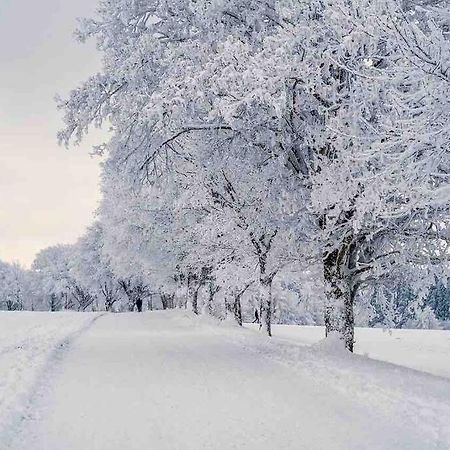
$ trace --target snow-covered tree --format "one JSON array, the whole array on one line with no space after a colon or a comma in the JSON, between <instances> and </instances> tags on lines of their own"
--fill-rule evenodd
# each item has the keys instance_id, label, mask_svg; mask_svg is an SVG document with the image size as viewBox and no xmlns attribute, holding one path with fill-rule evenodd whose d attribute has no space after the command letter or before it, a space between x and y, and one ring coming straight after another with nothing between
<instances>
[{"instance_id":1,"label":"snow-covered tree","mask_svg":"<svg viewBox=\"0 0 450 450\"><path fill-rule=\"evenodd\" d=\"M158 190L147 186L135 185L122 173L113 166L111 161L105 165L103 188L104 197L99 210L99 216L102 224L104 245L103 252L107 255L111 268L118 280L122 290L128 299L129 309L133 309L138 299L145 300L149 294L161 293L168 294L174 289L175 283L173 277L175 273L175 267L170 265L170 260L161 245L164 241L164 228L169 218L162 215L157 204Z\"/></svg>"},{"instance_id":2,"label":"snow-covered tree","mask_svg":"<svg viewBox=\"0 0 450 450\"><path fill-rule=\"evenodd\" d=\"M108 254L103 250L104 244L103 236L104 234L102 226L98 221L88 228L86 232L78 241L75 246L75 250L72 261L70 261L70 273L79 285L84 286L92 296L103 299L104 303L104 307L106 311L113 311L117 302L122 298L121 286L118 279L112 270Z\"/></svg>"},{"instance_id":3,"label":"snow-covered tree","mask_svg":"<svg viewBox=\"0 0 450 450\"><path fill-rule=\"evenodd\" d=\"M1 308L9 311L26 309L28 305L29 297L28 299L29 289L27 275L26 271L20 267L20 265L16 263L11 264L0 261L0 302Z\"/></svg>"},{"instance_id":4,"label":"snow-covered tree","mask_svg":"<svg viewBox=\"0 0 450 450\"><path fill-rule=\"evenodd\" d=\"M74 275L71 271L72 264L76 257L76 250L74 245L59 245L44 249L37 255L33 263L32 267L40 281L43 291L47 297L48 306L51 311L62 309L76 309L83 312L95 302L95 295L89 291L89 288L77 281Z\"/></svg>"},{"instance_id":5,"label":"snow-covered tree","mask_svg":"<svg viewBox=\"0 0 450 450\"><path fill-rule=\"evenodd\" d=\"M101 0L96 20L84 21L79 35L82 40L94 36L104 56L104 69L59 104L65 111L66 129L60 133L61 141L79 140L92 125L100 126L106 119L111 125L115 136L97 151L108 151L110 166L125 179L126 191L137 193L138 210L133 208L125 229L133 228L142 239L133 240L133 246L138 246L146 272L155 275L161 267L173 280L180 262L194 255L184 236L173 232L187 225L202 226L223 210L235 225L239 222L239 202L229 201L233 193L228 184L229 173L218 183L204 171L211 162L211 173L216 164L214 158L229 151L229 165L235 169L244 154L247 165L246 175L258 173L261 189L268 185L260 161L281 160L278 180L294 177L289 192L308 206L307 213L313 219L307 233L308 254L323 266L322 280L326 291L325 320L327 332L336 331L342 336L348 349L353 349L354 303L358 290L403 265L441 274L440 262L447 256L449 151L449 64L448 15L445 8L423 6L420 12L401 9L412 6L391 0L282 1L222 1L212 2ZM174 204L180 200L180 182L164 179L180 158L192 163L195 173L176 173L177 177L198 178L198 183L212 183L219 212L202 216L198 210L174 218ZM259 281L268 293L267 282L274 270L266 271L265 252L277 238L284 244L294 241L283 236L269 209L258 217L254 234L258 244ZM202 256L193 270L197 277L211 262ZM299 204L297 224L306 212ZM285 233L296 237L295 224ZM282 223L291 216L278 212ZM210 159L204 157L206 147L211 147ZM159 245L170 236L170 247ZM225 249L226 239L215 240ZM210 231L214 237L218 227L211 225ZM157 189L169 189L160 196ZM252 185L252 176L243 180Z\"/></svg>"}]
</instances>

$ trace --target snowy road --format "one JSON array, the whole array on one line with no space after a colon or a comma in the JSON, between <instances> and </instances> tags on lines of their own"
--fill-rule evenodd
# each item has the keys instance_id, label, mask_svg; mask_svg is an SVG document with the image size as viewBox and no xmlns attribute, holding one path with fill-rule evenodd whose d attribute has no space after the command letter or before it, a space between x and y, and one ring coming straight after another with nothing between
<instances>
[{"instance_id":1,"label":"snowy road","mask_svg":"<svg viewBox=\"0 0 450 450\"><path fill-rule=\"evenodd\" d=\"M417 419L427 415L434 428L418 428L415 421L399 417L390 403L370 396L353 395L351 388L351 368L348 369L350 391L335 388L332 375L326 380L319 370L318 377L311 376L311 369L303 371L260 353L266 341L254 332L205 324L180 311L140 314L104 315L75 341L52 372L51 379L40 388L33 401L29 417L24 419L13 443L8 444L7 450L207 450L255 449L261 450L304 449L448 449L447 430L442 430L430 414L440 414L443 423L449 421L446 398L432 410L417 411ZM406 391L409 383L418 383L411 370L398 369L405 378ZM424 375L431 384L438 383L438 389L450 387L450 382ZM403 402L404 391L400 390L394 402ZM260 351L251 350L255 342Z\"/></svg>"}]
</instances>

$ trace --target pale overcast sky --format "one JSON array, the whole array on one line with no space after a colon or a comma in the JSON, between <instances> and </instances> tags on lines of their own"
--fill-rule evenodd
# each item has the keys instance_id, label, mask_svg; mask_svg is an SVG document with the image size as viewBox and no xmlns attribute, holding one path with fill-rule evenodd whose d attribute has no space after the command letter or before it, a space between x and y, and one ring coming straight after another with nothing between
<instances>
[{"instance_id":1,"label":"pale overcast sky","mask_svg":"<svg viewBox=\"0 0 450 450\"><path fill-rule=\"evenodd\" d=\"M99 161L89 156L92 140L69 150L57 145L55 134L61 126L61 115L56 111L54 97L56 93L65 94L85 78L100 69L99 57L93 44L83 45L74 40L73 31L76 26L76 17L91 16L96 4L96 0L0 0L0 259L19 262L29 267L37 251L50 245L74 242L92 220L99 198Z\"/></svg>"}]
</instances>

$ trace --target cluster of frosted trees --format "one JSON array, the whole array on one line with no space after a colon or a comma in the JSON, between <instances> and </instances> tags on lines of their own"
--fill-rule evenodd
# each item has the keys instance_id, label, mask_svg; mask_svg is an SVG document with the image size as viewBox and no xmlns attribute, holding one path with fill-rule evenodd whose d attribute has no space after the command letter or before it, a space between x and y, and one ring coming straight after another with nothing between
<instances>
[{"instance_id":1,"label":"cluster of frosted trees","mask_svg":"<svg viewBox=\"0 0 450 450\"><path fill-rule=\"evenodd\" d=\"M18 264L10 264L0 261L0 308L7 310L20 310L28 308L31 305L28 303L31 298L31 280L27 272L22 269Z\"/></svg>"},{"instance_id":2,"label":"cluster of frosted trees","mask_svg":"<svg viewBox=\"0 0 450 450\"><path fill-rule=\"evenodd\" d=\"M25 270L17 264L10 264L0 261L0 310L18 311L25 310L58 311L64 310L87 311L133 311L138 303L145 303L147 309L173 307L171 299L161 296L160 292L151 290L147 280L140 278L132 269L127 276L119 277L113 273L107 256L102 250L102 232L100 224L96 223L73 245L59 245L42 250L36 257L30 270Z\"/></svg>"},{"instance_id":3,"label":"cluster of frosted trees","mask_svg":"<svg viewBox=\"0 0 450 450\"><path fill-rule=\"evenodd\" d=\"M102 256L117 279L146 280L155 289L174 299L175 304L187 305L196 313L227 314L242 320L242 298L270 335L273 318L301 298L309 300L309 314L321 314L328 332L340 333L348 349L353 350L354 313L379 300L377 307L389 311L390 286L407 283L418 305L429 285L448 274L450 183L450 16L447 1L347 0L101 0L96 19L82 21L77 35L81 41L94 37L103 56L103 69L59 102L67 126L58 134L62 143L79 142L91 127L109 126L112 131L111 141L94 149L107 157L102 174L104 199L99 211ZM88 257L82 270L91 271Z\"/></svg>"},{"instance_id":4,"label":"cluster of frosted trees","mask_svg":"<svg viewBox=\"0 0 450 450\"><path fill-rule=\"evenodd\" d=\"M144 303L144 309L192 308L195 313L206 312L222 318L238 309L240 314L235 316L242 325L243 315L252 321L259 306L251 274L238 292L233 290L233 304L228 297L232 292L222 288L227 284L225 279L219 280L210 268L204 268L197 279L196 274L190 272L188 280L181 271L183 267L177 266L175 273L168 272L163 260L157 271L152 269L153 255L146 267L138 254L126 255L116 244L117 234L106 233L103 222L97 220L75 244L50 247L41 251L36 257L30 270L25 270L16 264L0 263L0 310L40 310L59 311L63 310L120 312L135 310L138 303ZM283 277L275 286L278 302L274 311L276 320L280 322L296 322L313 324L322 322L322 314L317 304L306 297L300 302L299 290L295 283L286 286L287 279ZM245 293L246 301L240 302ZM140 245L141 241L133 241Z\"/></svg>"}]
</instances>

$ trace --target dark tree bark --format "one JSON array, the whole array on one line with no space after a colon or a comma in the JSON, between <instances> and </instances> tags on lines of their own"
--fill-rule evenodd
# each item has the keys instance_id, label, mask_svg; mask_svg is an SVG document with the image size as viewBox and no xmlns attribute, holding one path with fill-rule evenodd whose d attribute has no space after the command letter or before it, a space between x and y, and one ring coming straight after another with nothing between
<instances>
[{"instance_id":1,"label":"dark tree bark","mask_svg":"<svg viewBox=\"0 0 450 450\"><path fill-rule=\"evenodd\" d=\"M140 301L141 303L141 310L142 308L143 300L148 294L148 290L147 286L141 283L137 283L133 284L131 280L120 280L119 284L125 293L127 297L129 302L128 301L129 310L133 311L136 306L137 308L137 302Z\"/></svg>"},{"instance_id":2,"label":"dark tree bark","mask_svg":"<svg viewBox=\"0 0 450 450\"><path fill-rule=\"evenodd\" d=\"M78 311L83 311L83 312L91 305L92 305L95 300L95 297L87 292L79 286L75 286L72 291L72 295L77 303L78 303Z\"/></svg>"},{"instance_id":3,"label":"dark tree bark","mask_svg":"<svg viewBox=\"0 0 450 450\"><path fill-rule=\"evenodd\" d=\"M191 298L191 302L192 312L197 315L199 314L198 301L198 297L199 291L204 284L205 284L208 279L211 272L211 268L207 267L202 267L199 274L195 273L189 274L187 278L188 287L188 291Z\"/></svg>"},{"instance_id":4,"label":"dark tree bark","mask_svg":"<svg viewBox=\"0 0 450 450\"><path fill-rule=\"evenodd\" d=\"M56 294L51 294L50 297L49 305L50 309L51 312L55 312L59 309L60 305L60 303Z\"/></svg>"},{"instance_id":5,"label":"dark tree bark","mask_svg":"<svg viewBox=\"0 0 450 450\"><path fill-rule=\"evenodd\" d=\"M234 317L237 323L238 323L241 327L243 323L242 312L241 299L244 294L253 283L253 281L246 284L243 289L234 292L234 302L232 306L232 311L234 315Z\"/></svg>"},{"instance_id":6,"label":"dark tree bark","mask_svg":"<svg viewBox=\"0 0 450 450\"><path fill-rule=\"evenodd\" d=\"M112 286L107 283L104 283L101 288L101 290L105 300L105 310L108 312L112 312L114 307L114 305L118 299L117 290Z\"/></svg>"},{"instance_id":7,"label":"dark tree bark","mask_svg":"<svg viewBox=\"0 0 450 450\"><path fill-rule=\"evenodd\" d=\"M10 300L6 300L5 304L6 302L7 311L13 311L14 309L14 302L13 302Z\"/></svg>"},{"instance_id":8,"label":"dark tree bark","mask_svg":"<svg viewBox=\"0 0 450 450\"><path fill-rule=\"evenodd\" d=\"M215 284L214 280L210 280L209 285L208 300L207 307L207 311L209 315L213 315L214 313L214 298L216 294L220 291L220 287Z\"/></svg>"},{"instance_id":9,"label":"dark tree bark","mask_svg":"<svg viewBox=\"0 0 450 450\"><path fill-rule=\"evenodd\" d=\"M240 296L235 296L233 308L234 316L237 323L241 326L243 325L242 313L241 298Z\"/></svg>"},{"instance_id":10,"label":"dark tree bark","mask_svg":"<svg viewBox=\"0 0 450 450\"><path fill-rule=\"evenodd\" d=\"M162 306L164 310L169 309L173 309L174 307L174 302L175 294L172 294L160 293L160 295Z\"/></svg>"},{"instance_id":11,"label":"dark tree bark","mask_svg":"<svg viewBox=\"0 0 450 450\"><path fill-rule=\"evenodd\" d=\"M192 312L197 315L199 314L198 305L198 298L199 288L197 287L192 290L191 300L192 302Z\"/></svg>"},{"instance_id":12,"label":"dark tree bark","mask_svg":"<svg viewBox=\"0 0 450 450\"><path fill-rule=\"evenodd\" d=\"M324 279L326 286L325 324L326 332L326 336L333 332L338 333L344 342L345 346L349 351L353 352L354 344L354 301L357 291L357 285L350 274L355 253L357 249L356 244L349 238L340 247L324 255L323 260Z\"/></svg>"}]
</instances>

